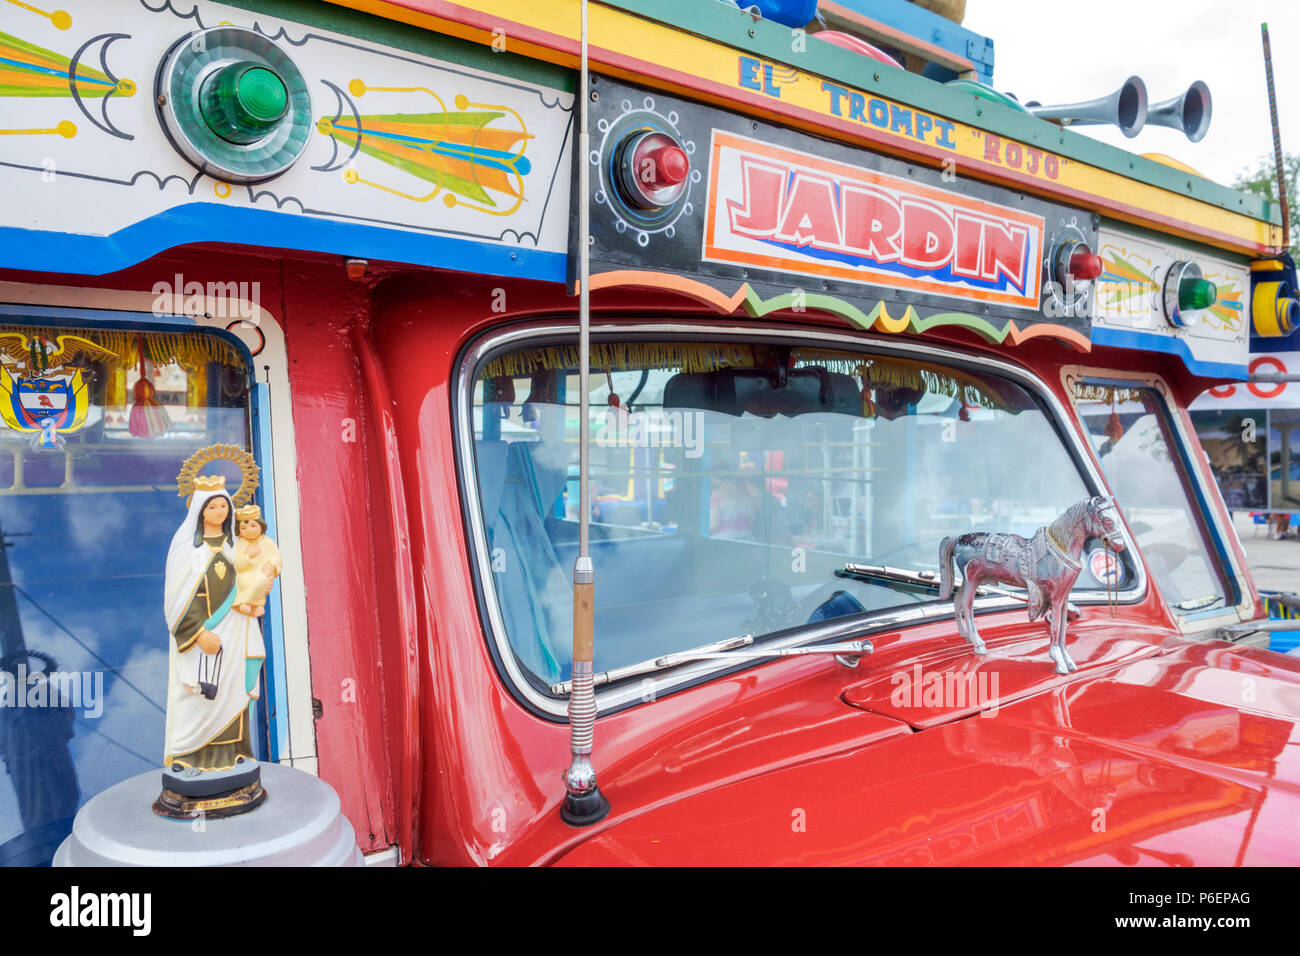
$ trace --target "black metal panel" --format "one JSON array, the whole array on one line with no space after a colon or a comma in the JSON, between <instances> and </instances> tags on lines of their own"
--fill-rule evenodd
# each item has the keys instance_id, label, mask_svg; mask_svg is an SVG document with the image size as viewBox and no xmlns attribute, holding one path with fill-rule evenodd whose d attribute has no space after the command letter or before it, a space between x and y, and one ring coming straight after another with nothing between
<instances>
[{"instance_id":1,"label":"black metal panel","mask_svg":"<svg viewBox=\"0 0 1300 956\"><path fill-rule=\"evenodd\" d=\"M592 274L631 269L680 274L730 294L747 282L763 300L798 290L840 298L868 315L880 304L896 319L910 306L922 322L934 314L959 312L983 319L1000 329L1013 319L1021 329L1043 321L1088 335L1092 302L1088 283L1066 291L1052 285L1047 266L1062 242L1074 239L1097 249L1098 216L962 176L960 166L938 170L909 163L603 77L592 77L590 123ZM711 212L710 189L723 201L748 192L736 164L753 160L789 171L784 198L767 206L788 209L795 190L814 187L790 183L821 176L843 236L851 230L848 203L876 188L921 222L930 203L961 227L962 244L954 224L952 238L971 264L972 237L980 232L976 223L985 213L1003 234L1026 222L1025 263L1019 286L1000 275L994 280L964 279L955 253L940 271L887 262L836 247L820 248L817 237L806 247L790 241L738 239L724 228L726 250L714 244L706 256L705 231ZM691 172L683 195L665 209L641 210L627 202L618 184L627 138L646 128L670 133L691 158ZM898 237L921 235L906 217ZM779 262L765 261L753 250L770 248Z\"/></svg>"}]
</instances>

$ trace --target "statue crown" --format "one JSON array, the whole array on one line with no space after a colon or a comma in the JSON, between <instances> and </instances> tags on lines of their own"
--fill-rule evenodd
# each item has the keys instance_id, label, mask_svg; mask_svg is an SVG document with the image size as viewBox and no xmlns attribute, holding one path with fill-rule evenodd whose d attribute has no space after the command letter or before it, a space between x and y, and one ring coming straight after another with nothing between
<instances>
[{"instance_id":1,"label":"statue crown","mask_svg":"<svg viewBox=\"0 0 1300 956\"><path fill-rule=\"evenodd\" d=\"M260 520L261 516L260 507L256 505L248 505L235 510L235 516L238 521L255 520Z\"/></svg>"},{"instance_id":2,"label":"statue crown","mask_svg":"<svg viewBox=\"0 0 1300 956\"><path fill-rule=\"evenodd\" d=\"M220 475L213 475L209 476L199 476L194 479L194 489L203 492L208 492L221 491L225 489L225 477Z\"/></svg>"}]
</instances>

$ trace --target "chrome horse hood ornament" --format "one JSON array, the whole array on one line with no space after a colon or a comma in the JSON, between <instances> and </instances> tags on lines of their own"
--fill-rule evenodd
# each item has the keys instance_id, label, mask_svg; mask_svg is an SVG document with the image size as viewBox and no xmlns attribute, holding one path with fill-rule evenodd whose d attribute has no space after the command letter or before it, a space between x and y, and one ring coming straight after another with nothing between
<instances>
[{"instance_id":1,"label":"chrome horse hood ornament","mask_svg":"<svg viewBox=\"0 0 1300 956\"><path fill-rule=\"evenodd\" d=\"M1078 669L1066 650L1067 610L1069 594L1082 568L1080 555L1087 540L1098 537L1111 552L1121 552L1128 546L1113 497L1095 496L1075 504L1048 526L1038 528L1031 539L1008 533L980 532L945 538L940 544L941 601L953 596L954 564L964 578L957 588L954 605L959 633L971 644L976 655L988 653L976 627L972 604L981 583L993 581L1026 588L1030 621L1046 618L1051 636L1049 654L1061 675Z\"/></svg>"}]
</instances>

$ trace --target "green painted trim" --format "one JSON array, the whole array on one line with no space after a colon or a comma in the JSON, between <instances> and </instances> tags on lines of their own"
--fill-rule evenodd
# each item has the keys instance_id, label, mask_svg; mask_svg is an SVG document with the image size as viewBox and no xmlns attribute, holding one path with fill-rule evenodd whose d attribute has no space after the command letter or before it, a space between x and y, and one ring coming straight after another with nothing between
<instances>
[{"instance_id":1,"label":"green painted trim","mask_svg":"<svg viewBox=\"0 0 1300 956\"><path fill-rule=\"evenodd\" d=\"M956 326L965 328L976 333L990 343L999 344L1007 337L1010 327L1009 321L999 328L984 318L970 314L953 312L937 314L924 319L920 318L913 309L909 324L913 331L919 334L934 328L946 326Z\"/></svg>"},{"instance_id":2,"label":"green painted trim","mask_svg":"<svg viewBox=\"0 0 1300 956\"><path fill-rule=\"evenodd\" d=\"M890 317L882 300L868 314L847 300L821 293L787 293L765 300L746 282L741 306L750 317L757 318L795 307L797 298L802 308L819 310L845 320L865 330L871 330L882 315L894 322L907 322L905 327L885 334L901 334L905 329L918 335L934 328L953 326L966 328L992 344L999 344L1005 340L1010 330L1010 321L1006 322L999 328L984 318L971 314L954 312L935 314L923 320L909 304L898 318Z\"/></svg>"},{"instance_id":3,"label":"green painted trim","mask_svg":"<svg viewBox=\"0 0 1300 956\"><path fill-rule=\"evenodd\" d=\"M862 56L809 36L803 53L793 50L792 30L772 21L754 19L727 0L602 0L604 4L752 53L763 59L778 62L1026 143L1111 172L1273 224L1281 224L1280 207L1274 202L1177 170L989 100L950 89L923 76L865 60ZM1080 99L1095 95L1097 91L1080 91Z\"/></svg>"},{"instance_id":4,"label":"green painted trim","mask_svg":"<svg viewBox=\"0 0 1300 956\"><path fill-rule=\"evenodd\" d=\"M426 56L572 94L576 87L576 72L506 51L496 52L482 45L318 0L220 0L226 5L327 30L361 40Z\"/></svg>"}]
</instances>

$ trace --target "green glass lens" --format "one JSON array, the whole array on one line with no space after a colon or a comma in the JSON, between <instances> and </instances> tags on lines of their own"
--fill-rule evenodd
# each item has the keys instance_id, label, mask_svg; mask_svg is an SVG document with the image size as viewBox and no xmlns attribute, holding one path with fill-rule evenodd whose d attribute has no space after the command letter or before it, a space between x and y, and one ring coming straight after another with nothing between
<instances>
[{"instance_id":1,"label":"green glass lens","mask_svg":"<svg viewBox=\"0 0 1300 956\"><path fill-rule=\"evenodd\" d=\"M199 98L199 110L207 126L216 134L231 143L246 145L257 141L274 129L286 112L289 104L288 91L282 79L270 69L248 62L236 62L217 70L203 84Z\"/></svg>"},{"instance_id":2,"label":"green glass lens","mask_svg":"<svg viewBox=\"0 0 1300 956\"><path fill-rule=\"evenodd\" d=\"M276 74L265 68L255 68L246 71L240 77L236 86L236 97L240 105L247 111L248 115L261 122L273 122L283 116L288 104L288 95L284 83Z\"/></svg>"},{"instance_id":3,"label":"green glass lens","mask_svg":"<svg viewBox=\"0 0 1300 956\"><path fill-rule=\"evenodd\" d=\"M1182 279L1179 285L1179 310L1196 310L1208 308L1214 304L1217 298L1217 289L1214 283L1202 278L1194 278L1188 277Z\"/></svg>"}]
</instances>

